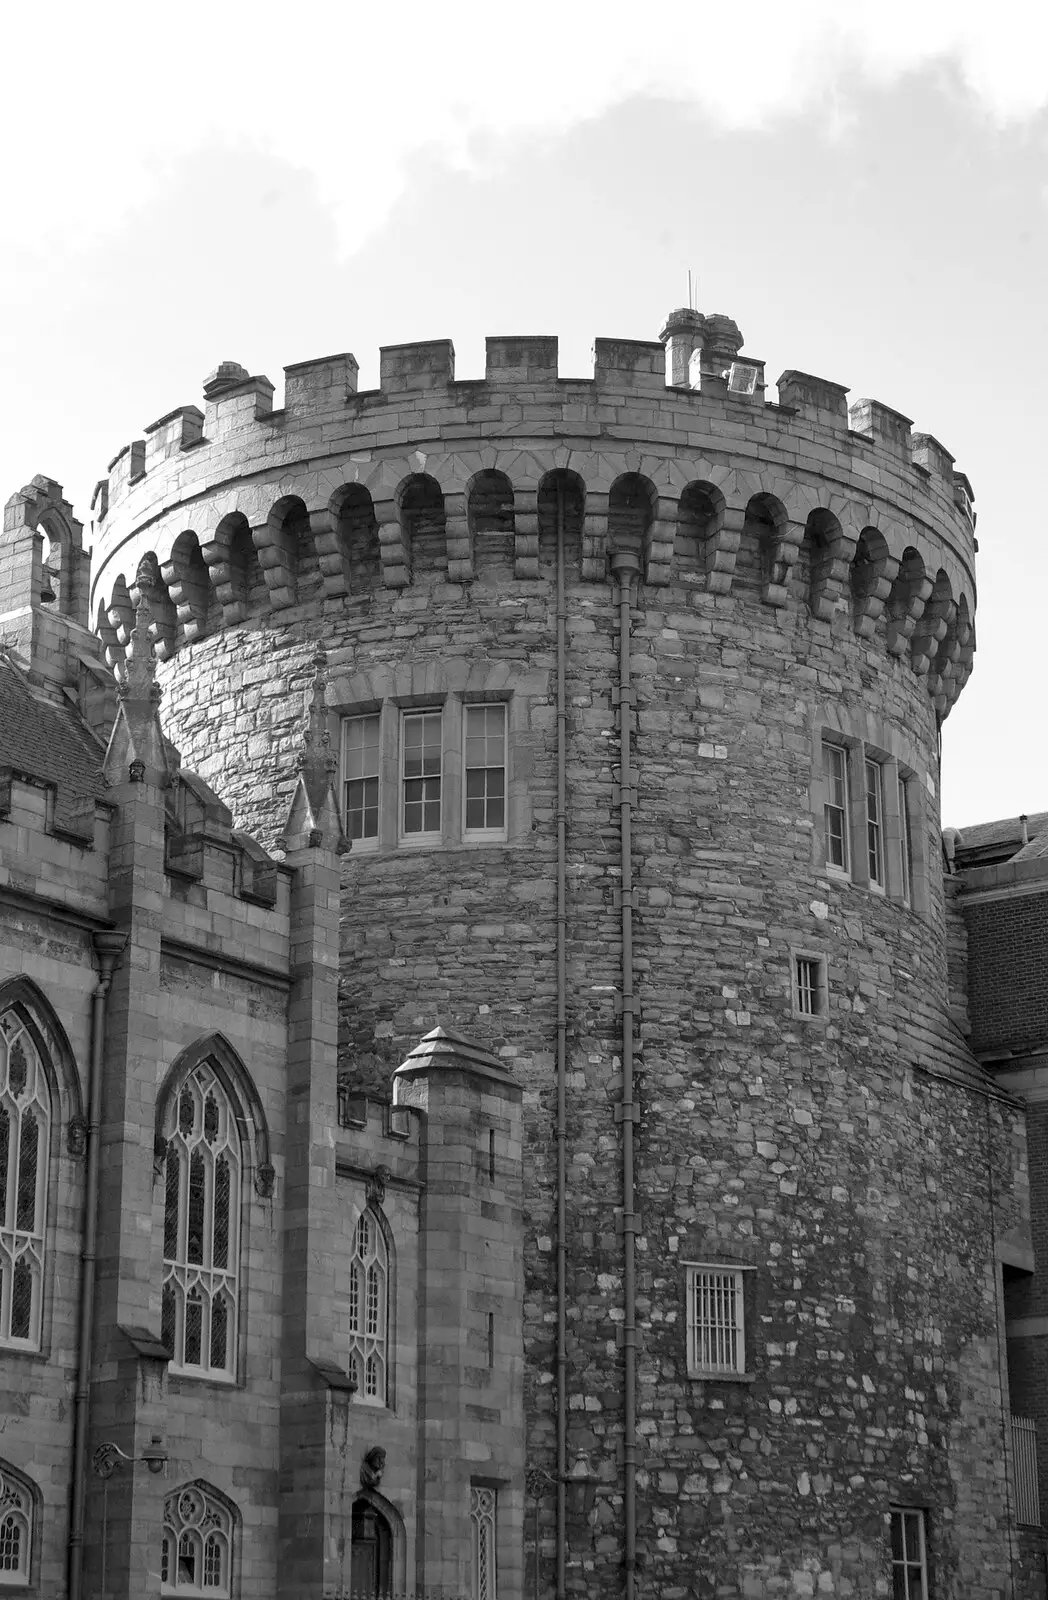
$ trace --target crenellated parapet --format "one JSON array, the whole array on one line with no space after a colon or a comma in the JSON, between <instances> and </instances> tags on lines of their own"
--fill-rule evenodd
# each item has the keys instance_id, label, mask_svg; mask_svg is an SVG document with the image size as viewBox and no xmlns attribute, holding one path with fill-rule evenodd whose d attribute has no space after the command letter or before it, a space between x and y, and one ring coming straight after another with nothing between
<instances>
[{"instance_id":1,"label":"crenellated parapet","mask_svg":"<svg viewBox=\"0 0 1048 1600\"><path fill-rule=\"evenodd\" d=\"M574 531L569 560L582 583L605 583L613 550L634 549L650 595L682 583L694 605L737 602L767 608L785 628L793 618L851 631L865 646L907 660L945 716L970 672L974 643L974 516L970 486L936 438L911 432L910 419L875 400L848 401L845 387L792 369L779 378L777 404L766 399L763 363L742 354L742 334L731 318L673 311L658 341L597 339L592 379L559 378L556 339L532 336L489 338L484 379L457 380L450 340L383 348L378 390L358 392L356 359L345 353L285 369L285 407L274 411L271 381L223 362L204 384L204 406L171 411L116 457L96 495L92 617L113 662L124 649L137 600L149 598L154 652L162 659L220 629L282 620L433 585L548 581L553 574L552 527L562 513Z\"/></svg>"}]
</instances>

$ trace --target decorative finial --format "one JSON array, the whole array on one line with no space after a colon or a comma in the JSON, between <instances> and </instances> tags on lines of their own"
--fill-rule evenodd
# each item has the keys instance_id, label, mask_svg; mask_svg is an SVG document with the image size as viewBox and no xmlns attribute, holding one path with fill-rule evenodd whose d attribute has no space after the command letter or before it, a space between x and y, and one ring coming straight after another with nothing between
<instances>
[{"instance_id":1,"label":"decorative finial","mask_svg":"<svg viewBox=\"0 0 1048 1600\"><path fill-rule=\"evenodd\" d=\"M143 593L135 611L135 624L131 632L124 661L118 667L118 695L121 700L149 704L155 708L162 698L162 691L156 680L156 663L151 635L152 614L148 600Z\"/></svg>"},{"instance_id":2,"label":"decorative finial","mask_svg":"<svg viewBox=\"0 0 1048 1600\"><path fill-rule=\"evenodd\" d=\"M300 772L311 775L322 771L333 777L337 768L337 759L332 749L327 720L325 697L327 655L321 648L313 656L314 678L305 704L305 727L302 749L299 755L297 765Z\"/></svg>"}]
</instances>

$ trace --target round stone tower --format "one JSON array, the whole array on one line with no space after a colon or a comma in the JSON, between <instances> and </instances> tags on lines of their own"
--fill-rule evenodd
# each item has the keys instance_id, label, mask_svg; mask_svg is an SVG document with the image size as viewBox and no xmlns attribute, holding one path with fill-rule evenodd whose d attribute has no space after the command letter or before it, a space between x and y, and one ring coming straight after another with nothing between
<instances>
[{"instance_id":1,"label":"round stone tower","mask_svg":"<svg viewBox=\"0 0 1048 1600\"><path fill-rule=\"evenodd\" d=\"M972 492L943 446L891 409L799 371L784 372L773 403L732 319L676 310L656 343L597 339L592 380L559 380L555 339L489 338L485 379L456 381L450 341L384 348L379 390L357 393L355 358L344 354L287 368L285 408L273 411L271 383L225 361L205 384L205 407L172 411L116 457L97 493L92 613L116 663L141 595L149 600L168 734L247 828L272 847L280 838L318 653L350 849L343 864L341 1029L346 1079L381 1087L418 1036L439 1022L494 1049L525 1088L526 1361L529 1456L526 1569L538 1592L869 1596L890 1592L895 1546L919 1527L947 1595L1007 1561L1005 1481L978 1467L1003 1413L993 1242L1011 1205L1009 1131L949 1015L938 803L938 729L969 674L975 638Z\"/></svg>"}]
</instances>

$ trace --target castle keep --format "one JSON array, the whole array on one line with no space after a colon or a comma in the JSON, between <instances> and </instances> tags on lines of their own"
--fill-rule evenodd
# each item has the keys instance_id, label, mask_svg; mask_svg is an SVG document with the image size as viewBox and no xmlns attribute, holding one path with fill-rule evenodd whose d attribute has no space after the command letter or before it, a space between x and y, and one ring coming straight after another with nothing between
<instances>
[{"instance_id":1,"label":"castle keep","mask_svg":"<svg viewBox=\"0 0 1048 1600\"><path fill-rule=\"evenodd\" d=\"M0 1490L0 1578L46 1594L304 1599L421 1588L452 1596L978 1597L1044 1595L1036 1458L1043 1392L1022 1074L1001 1081L972 1053L967 984L981 904L944 865L939 822L938 733L973 665L975 537L971 489L944 448L898 413L798 370L782 374L774 403L732 320L678 309L653 343L597 339L592 380L559 379L555 339L489 338L485 379L457 381L447 341L383 349L378 390L358 393L350 354L287 368L282 410L269 381L227 361L206 380L203 406L174 410L118 454L96 491L89 592L80 531L56 484L40 478L10 501L0 557L0 633L7 642L0 818L0 1106L51 1141L32 1204L13 1156L0 1254L0 1378L14 1413L0 1455L22 1566L6 1568Z\"/></svg>"}]
</instances>

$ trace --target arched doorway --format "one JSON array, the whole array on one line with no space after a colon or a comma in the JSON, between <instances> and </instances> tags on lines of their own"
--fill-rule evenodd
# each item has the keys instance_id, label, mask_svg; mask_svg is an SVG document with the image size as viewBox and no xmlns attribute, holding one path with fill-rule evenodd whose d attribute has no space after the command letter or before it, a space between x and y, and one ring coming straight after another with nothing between
<instances>
[{"instance_id":1,"label":"arched doorway","mask_svg":"<svg viewBox=\"0 0 1048 1600\"><path fill-rule=\"evenodd\" d=\"M355 1600L367 1600L371 1597L389 1596L392 1592L392 1571L393 1538L389 1521L368 1501L359 1497L352 1506L350 1590Z\"/></svg>"}]
</instances>

